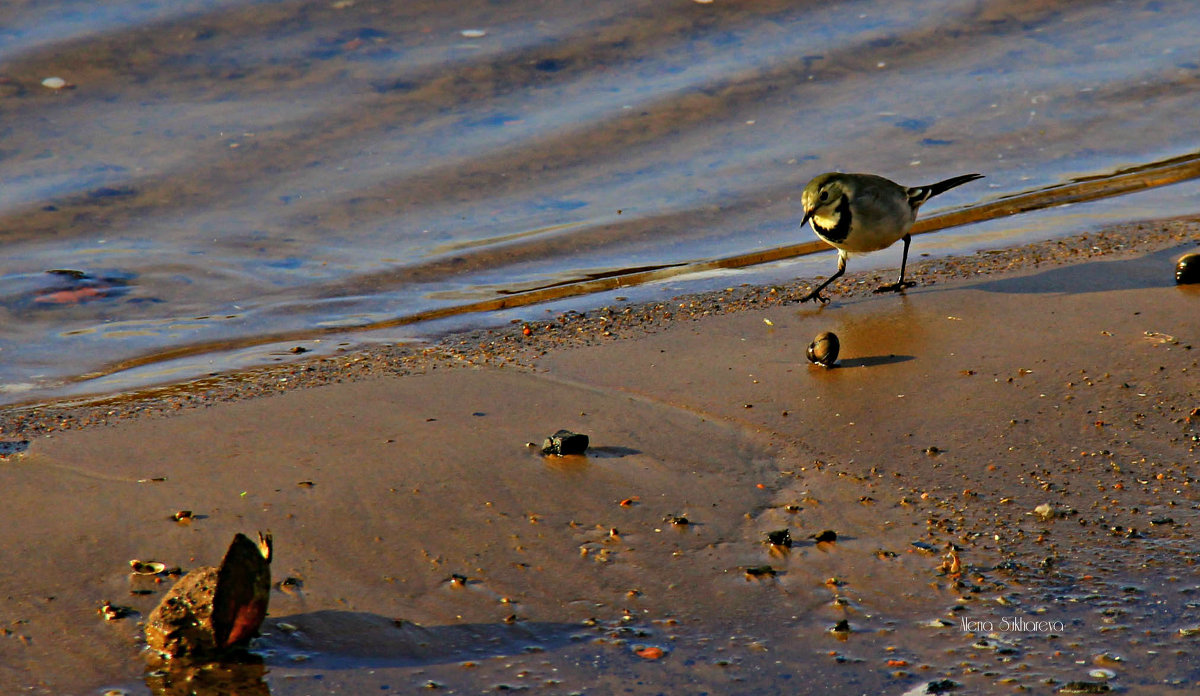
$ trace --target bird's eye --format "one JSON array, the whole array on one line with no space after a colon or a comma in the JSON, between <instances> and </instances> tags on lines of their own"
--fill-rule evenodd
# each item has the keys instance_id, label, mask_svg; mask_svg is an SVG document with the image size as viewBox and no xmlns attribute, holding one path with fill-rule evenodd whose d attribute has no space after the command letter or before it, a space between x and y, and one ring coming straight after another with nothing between
<instances>
[{"instance_id":1,"label":"bird's eye","mask_svg":"<svg viewBox=\"0 0 1200 696\"><path fill-rule=\"evenodd\" d=\"M828 191L822 191L819 197L819 201L823 203L828 201L829 195Z\"/></svg>"}]
</instances>

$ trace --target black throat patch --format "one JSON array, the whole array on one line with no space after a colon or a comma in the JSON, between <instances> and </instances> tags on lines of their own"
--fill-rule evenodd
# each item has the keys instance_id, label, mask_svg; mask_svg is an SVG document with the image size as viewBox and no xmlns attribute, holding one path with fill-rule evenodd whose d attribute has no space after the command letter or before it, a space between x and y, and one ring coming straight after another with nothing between
<instances>
[{"instance_id":1,"label":"black throat patch","mask_svg":"<svg viewBox=\"0 0 1200 696\"><path fill-rule=\"evenodd\" d=\"M813 228L821 238L831 243L836 244L843 242L849 233L852 222L848 197L844 193L839 199L835 210L837 221L833 227L825 227L819 224L815 219L811 220Z\"/></svg>"}]
</instances>

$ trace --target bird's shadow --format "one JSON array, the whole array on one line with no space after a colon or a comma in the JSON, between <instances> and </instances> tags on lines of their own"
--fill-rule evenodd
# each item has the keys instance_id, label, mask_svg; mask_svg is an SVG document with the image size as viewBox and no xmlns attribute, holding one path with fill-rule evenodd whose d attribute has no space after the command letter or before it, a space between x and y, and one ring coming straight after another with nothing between
<instances>
[{"instance_id":1,"label":"bird's shadow","mask_svg":"<svg viewBox=\"0 0 1200 696\"><path fill-rule=\"evenodd\" d=\"M30 444L30 440L0 440L0 457L7 457L16 454L22 454L28 451Z\"/></svg>"},{"instance_id":2,"label":"bird's shadow","mask_svg":"<svg viewBox=\"0 0 1200 696\"><path fill-rule=\"evenodd\" d=\"M1095 261L1054 268L1031 275L984 281L967 287L990 292L1017 294L1079 294L1083 293L1160 288L1174 285L1174 258L1195 245L1173 247L1134 258L1105 261Z\"/></svg>"}]
</instances>

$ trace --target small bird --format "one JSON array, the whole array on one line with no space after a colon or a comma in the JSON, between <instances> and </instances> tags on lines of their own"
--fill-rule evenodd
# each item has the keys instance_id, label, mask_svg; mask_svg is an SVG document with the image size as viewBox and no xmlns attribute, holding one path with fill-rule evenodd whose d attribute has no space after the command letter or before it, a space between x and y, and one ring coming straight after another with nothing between
<instances>
[{"instance_id":1,"label":"small bird","mask_svg":"<svg viewBox=\"0 0 1200 696\"><path fill-rule=\"evenodd\" d=\"M819 293L844 273L848 256L852 253L870 252L887 248L900 239L905 243L898 282L875 289L876 293L902 290L916 284L903 278L911 239L909 232L921 205L932 197L950 189L984 177L979 174L961 175L929 185L908 188L880 176L870 174L833 172L819 175L808 183L801 196L804 215L801 225L809 221L815 233L823 240L839 250L838 271L799 301L817 300L826 304L828 299Z\"/></svg>"}]
</instances>

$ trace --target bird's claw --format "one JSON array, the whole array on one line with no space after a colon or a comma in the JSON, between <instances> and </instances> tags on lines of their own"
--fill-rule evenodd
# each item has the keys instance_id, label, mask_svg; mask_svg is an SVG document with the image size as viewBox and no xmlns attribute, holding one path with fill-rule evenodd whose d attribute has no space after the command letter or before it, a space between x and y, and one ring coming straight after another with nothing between
<instances>
[{"instance_id":1,"label":"bird's claw","mask_svg":"<svg viewBox=\"0 0 1200 696\"><path fill-rule=\"evenodd\" d=\"M907 288L916 286L918 284L913 281L901 281L896 283L879 287L872 291L876 294L879 294L887 292L901 292Z\"/></svg>"},{"instance_id":2,"label":"bird's claw","mask_svg":"<svg viewBox=\"0 0 1200 696\"><path fill-rule=\"evenodd\" d=\"M815 300L823 305L830 303L830 299L822 295L821 295L819 291L813 291L803 297L799 301L803 303L811 300Z\"/></svg>"}]
</instances>

